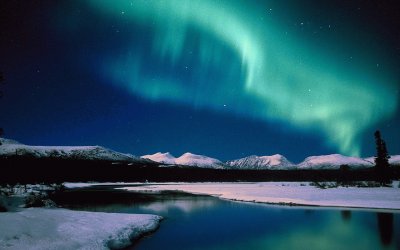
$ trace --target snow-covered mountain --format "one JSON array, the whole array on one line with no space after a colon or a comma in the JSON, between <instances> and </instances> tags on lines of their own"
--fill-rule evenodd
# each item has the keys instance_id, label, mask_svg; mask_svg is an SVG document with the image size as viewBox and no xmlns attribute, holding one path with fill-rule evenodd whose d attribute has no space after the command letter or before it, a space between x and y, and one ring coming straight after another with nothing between
<instances>
[{"instance_id":1,"label":"snow-covered mountain","mask_svg":"<svg viewBox=\"0 0 400 250\"><path fill-rule=\"evenodd\" d=\"M164 153L158 152L157 153L150 155L145 155L141 156L141 158L146 159L152 160L152 161L165 164L176 164L176 158L168 152Z\"/></svg>"},{"instance_id":2,"label":"snow-covered mountain","mask_svg":"<svg viewBox=\"0 0 400 250\"><path fill-rule=\"evenodd\" d=\"M44 158L48 157L66 159L97 160L117 161L144 163L156 162L169 165L179 165L205 168L226 169L249 169L260 170L264 169L275 170L316 169L339 169L341 165L347 165L352 169L375 167L374 157L362 159L361 158L344 156L339 154L335 154L309 157L297 165L292 163L283 156L278 154L270 156L250 156L224 163L217 159L201 155L186 153L177 158L169 153L158 153L151 155L144 155L139 158L133 155L121 153L99 146L36 146L26 145L10 139L0 138L0 157L17 155L30 156L38 158ZM389 160L390 165L400 166L400 155L393 155Z\"/></svg>"},{"instance_id":3,"label":"snow-covered mountain","mask_svg":"<svg viewBox=\"0 0 400 250\"><path fill-rule=\"evenodd\" d=\"M225 162L230 169L253 169L262 170L260 169L267 170L265 169L272 170L284 170L295 169L295 165L288 160L283 156L279 154L277 154L270 156L258 156L254 155L239 159Z\"/></svg>"},{"instance_id":4,"label":"snow-covered mountain","mask_svg":"<svg viewBox=\"0 0 400 250\"><path fill-rule=\"evenodd\" d=\"M389 157L389 164L393 165L394 166L400 166L400 155L392 155L390 159Z\"/></svg>"},{"instance_id":5,"label":"snow-covered mountain","mask_svg":"<svg viewBox=\"0 0 400 250\"><path fill-rule=\"evenodd\" d=\"M186 153L181 156L177 158L176 159L176 164L190 166L194 166L207 168L211 168L222 169L225 167L223 163L217 159L201 155L198 155L190 153Z\"/></svg>"},{"instance_id":6,"label":"snow-covered mountain","mask_svg":"<svg viewBox=\"0 0 400 250\"><path fill-rule=\"evenodd\" d=\"M339 154L333 154L329 155L315 156L308 157L296 167L299 169L339 169L341 165L348 165L351 169L366 168L373 167L374 163L367 160L355 157L344 156Z\"/></svg>"},{"instance_id":7,"label":"snow-covered mountain","mask_svg":"<svg viewBox=\"0 0 400 250\"><path fill-rule=\"evenodd\" d=\"M96 160L119 161L144 161L139 158L129 154L125 154L121 153L99 146L34 146L22 144L16 141L2 138L0 138L0 156L13 156L17 155L30 156L38 158L45 158L52 157L64 159Z\"/></svg>"},{"instance_id":8,"label":"snow-covered mountain","mask_svg":"<svg viewBox=\"0 0 400 250\"><path fill-rule=\"evenodd\" d=\"M362 158L365 160L373 164L375 164L375 158L373 155L372 157Z\"/></svg>"},{"instance_id":9,"label":"snow-covered mountain","mask_svg":"<svg viewBox=\"0 0 400 250\"><path fill-rule=\"evenodd\" d=\"M149 159L156 162L173 165L177 165L190 166L206 168L212 168L221 169L225 168L225 164L220 161L214 158L209 157L201 155L198 155L190 153L189 152L184 154L177 158L174 157L174 156L167 152L168 153L161 153L159 152L152 155L145 155L140 157L142 158Z\"/></svg>"},{"instance_id":10,"label":"snow-covered mountain","mask_svg":"<svg viewBox=\"0 0 400 250\"><path fill-rule=\"evenodd\" d=\"M393 155L391 156L390 156L389 160L389 164L393 166L400 166L400 155ZM372 157L364 158L364 160L368 161L374 164L375 164L375 158L374 156Z\"/></svg>"}]
</instances>

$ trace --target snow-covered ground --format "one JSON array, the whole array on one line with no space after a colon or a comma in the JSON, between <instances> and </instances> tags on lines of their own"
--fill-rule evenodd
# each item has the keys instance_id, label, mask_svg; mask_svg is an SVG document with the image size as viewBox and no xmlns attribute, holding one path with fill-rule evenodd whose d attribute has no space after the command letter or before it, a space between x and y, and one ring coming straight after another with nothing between
<instances>
[{"instance_id":1,"label":"snow-covered ground","mask_svg":"<svg viewBox=\"0 0 400 250\"><path fill-rule=\"evenodd\" d=\"M64 185L64 187L72 189L73 188L84 188L92 186L99 186L118 185L141 185L144 183L140 182L99 182L66 182L62 184Z\"/></svg>"},{"instance_id":2,"label":"snow-covered ground","mask_svg":"<svg viewBox=\"0 0 400 250\"><path fill-rule=\"evenodd\" d=\"M28 208L18 212L10 212L0 213L0 249L97 249L122 248L130 245L132 240L137 238L143 234L154 230L158 227L159 221L163 218L155 215L106 213L74 211L63 209Z\"/></svg>"},{"instance_id":3,"label":"snow-covered ground","mask_svg":"<svg viewBox=\"0 0 400 250\"><path fill-rule=\"evenodd\" d=\"M109 249L122 248L131 245L133 240L145 233L152 231L156 229L162 217L155 215L129 214L120 214L74 211L57 208L24 208L33 199L49 201L45 191L53 191L64 187L62 185L26 184L28 185L0 186L0 207L3 206L8 212L0 212L0 249ZM88 186L93 184L85 183L74 183L69 188L76 186ZM52 203L44 202L44 206L56 204L51 201Z\"/></svg>"},{"instance_id":4,"label":"snow-covered ground","mask_svg":"<svg viewBox=\"0 0 400 250\"><path fill-rule=\"evenodd\" d=\"M97 249L122 248L131 244L132 240L147 232L155 230L162 218L156 215L121 214L75 211L62 209L29 208L16 212L8 212L0 213L0 249ZM308 182L270 182L248 183L152 183L148 184L132 183L103 183L107 185L125 185L136 184L137 186L118 187L125 190L150 192L171 191L182 191L197 194L211 195L230 200L276 204L308 205L332 207L372 208L400 210L400 193L399 182L395 181L392 187L361 188L357 187L340 187L323 189L315 187ZM102 184L100 183L65 183L66 188L84 187ZM160 209L157 205L151 208L156 212ZM30 185L27 189L35 189ZM180 204L170 204L175 207Z\"/></svg>"},{"instance_id":5,"label":"snow-covered ground","mask_svg":"<svg viewBox=\"0 0 400 250\"><path fill-rule=\"evenodd\" d=\"M312 186L308 183L292 182L262 182L258 183L195 183L167 184L169 183L147 185L132 187L124 187L120 189L135 191L152 191L156 192L169 190L172 191L181 191L198 194L203 194L215 196L225 199L240 201L279 204L311 205L316 206L341 207L368 208L393 209L400 209L400 190L398 182L394 182L393 187L376 187L372 188L346 187L342 187L323 189Z\"/></svg>"}]
</instances>

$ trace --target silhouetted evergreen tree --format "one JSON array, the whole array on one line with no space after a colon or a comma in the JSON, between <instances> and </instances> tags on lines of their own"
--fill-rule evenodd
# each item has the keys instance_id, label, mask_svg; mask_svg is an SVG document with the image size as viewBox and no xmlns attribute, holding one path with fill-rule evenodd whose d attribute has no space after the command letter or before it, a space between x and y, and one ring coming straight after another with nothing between
<instances>
[{"instance_id":1,"label":"silhouetted evergreen tree","mask_svg":"<svg viewBox=\"0 0 400 250\"><path fill-rule=\"evenodd\" d=\"M390 171L389 159L390 157L387 150L385 141L381 138L381 135L379 130L377 130L374 135L375 135L376 148L377 154L375 158L375 166L377 173L377 177L378 177L381 184L387 183L389 180L389 169Z\"/></svg>"}]
</instances>

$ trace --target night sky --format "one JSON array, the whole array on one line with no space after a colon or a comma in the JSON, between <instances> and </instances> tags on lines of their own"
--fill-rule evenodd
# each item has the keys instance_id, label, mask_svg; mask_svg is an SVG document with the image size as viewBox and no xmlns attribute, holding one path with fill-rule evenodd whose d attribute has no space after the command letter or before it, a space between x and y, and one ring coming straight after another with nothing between
<instances>
[{"instance_id":1,"label":"night sky","mask_svg":"<svg viewBox=\"0 0 400 250\"><path fill-rule=\"evenodd\" d=\"M104 0L52 1L0 1L0 68L6 83L0 87L4 93L0 101L0 127L4 128L5 136L31 145L101 145L118 151L140 155L158 152L170 152L176 156L189 152L206 155L223 160L234 159L254 154L261 155L284 154L290 161L299 162L307 156L336 153L364 157L375 155L373 132L379 128L391 154L400 154L400 120L399 101L400 79L400 7L396 1L309 1L305 0L243 1L224 0L112 1Z\"/></svg>"}]
</instances>

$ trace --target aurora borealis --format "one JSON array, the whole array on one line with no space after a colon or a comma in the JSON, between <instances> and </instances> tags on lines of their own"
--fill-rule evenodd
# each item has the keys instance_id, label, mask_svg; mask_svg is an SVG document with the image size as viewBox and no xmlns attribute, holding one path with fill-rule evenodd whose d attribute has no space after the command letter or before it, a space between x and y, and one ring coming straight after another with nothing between
<instances>
[{"instance_id":1,"label":"aurora borealis","mask_svg":"<svg viewBox=\"0 0 400 250\"><path fill-rule=\"evenodd\" d=\"M1 105L7 107L0 120L10 136L38 143L59 143L79 144L96 143L137 154L170 151L178 155L186 150L225 159L240 157L237 152L260 154L280 153L295 161L309 155L320 153L339 153L355 156L374 155L371 130L380 129L387 134L389 147L396 155L400 147L395 127L399 125L399 37L395 30L400 26L396 17L397 6L367 4L363 1L322 3L310 1L241 1L215 0L123 1L89 0L79 1L42 2L23 12L21 3L11 3L3 9L15 10L5 16L11 26L1 27L11 32L2 40L2 50L9 60L2 58L0 66L9 82ZM33 116L32 122L42 124L53 122L55 126L43 125L28 134L21 122L27 116ZM56 128L69 130L68 137ZM28 113L22 106L30 106L33 111ZM14 24L17 19L27 20L21 24ZM63 91L56 98L51 96L59 91ZM301 147L297 151L293 144Z\"/></svg>"}]
</instances>

